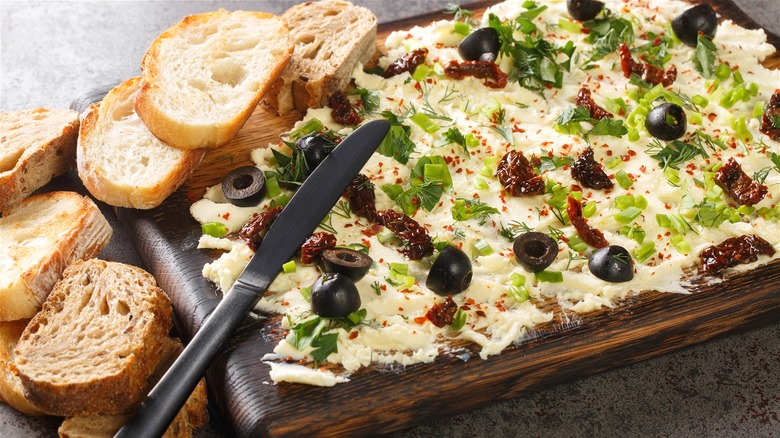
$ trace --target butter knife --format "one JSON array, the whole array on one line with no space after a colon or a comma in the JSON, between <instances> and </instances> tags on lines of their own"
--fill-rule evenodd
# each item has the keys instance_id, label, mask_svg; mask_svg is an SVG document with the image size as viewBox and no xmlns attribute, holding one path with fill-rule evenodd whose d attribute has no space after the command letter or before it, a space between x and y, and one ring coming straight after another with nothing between
<instances>
[{"instance_id":1,"label":"butter knife","mask_svg":"<svg viewBox=\"0 0 780 438\"><path fill-rule=\"evenodd\" d=\"M257 303L280 272L284 263L288 262L333 206L387 134L391 125L385 120L377 120L365 124L344 139L310 175L294 195L267 233L257 251L245 269L175 362L149 394L134 416L115 436L128 438L161 436L171 422L221 349L223 344Z\"/></svg>"}]
</instances>

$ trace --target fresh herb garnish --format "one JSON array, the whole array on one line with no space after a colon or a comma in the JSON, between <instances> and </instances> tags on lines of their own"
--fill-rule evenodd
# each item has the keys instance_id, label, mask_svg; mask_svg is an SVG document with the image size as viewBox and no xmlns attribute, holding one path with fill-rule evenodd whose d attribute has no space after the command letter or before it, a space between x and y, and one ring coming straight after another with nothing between
<instances>
[{"instance_id":1,"label":"fresh herb garnish","mask_svg":"<svg viewBox=\"0 0 780 438\"><path fill-rule=\"evenodd\" d=\"M532 157L530 161L532 162L537 161L533 158L538 158L540 164L536 171L540 174L546 171L551 171L557 169L566 165L571 165L574 161L574 159L568 156L557 156L549 154L542 149L540 157Z\"/></svg>"},{"instance_id":2,"label":"fresh herb garnish","mask_svg":"<svg viewBox=\"0 0 780 438\"><path fill-rule=\"evenodd\" d=\"M673 46L672 38L667 35L658 35L652 32L647 32L647 39L649 42L636 48L635 51L639 54L639 58L648 63L663 69L666 62L667 62L672 58L672 54L669 52L669 48Z\"/></svg>"},{"instance_id":3,"label":"fresh herb garnish","mask_svg":"<svg viewBox=\"0 0 780 438\"><path fill-rule=\"evenodd\" d=\"M406 164L411 154L415 150L415 146L409 137L411 128L403 124L401 118L388 111L384 111L380 114L391 123L391 127L387 135L377 149L377 152L385 156L390 157L402 164Z\"/></svg>"},{"instance_id":4,"label":"fresh herb garnish","mask_svg":"<svg viewBox=\"0 0 780 438\"><path fill-rule=\"evenodd\" d=\"M501 222L500 227L499 234L507 239L512 242L520 235L526 232L533 231L530 227L523 222L515 221L510 222L508 227L505 227Z\"/></svg>"},{"instance_id":5,"label":"fresh herb garnish","mask_svg":"<svg viewBox=\"0 0 780 438\"><path fill-rule=\"evenodd\" d=\"M780 157L777 153L771 152L770 154L770 158L774 166L765 167L759 170L754 173L753 178L758 184L764 184L770 172L774 170L780 174Z\"/></svg>"},{"instance_id":6,"label":"fresh herb garnish","mask_svg":"<svg viewBox=\"0 0 780 438\"><path fill-rule=\"evenodd\" d=\"M462 21L471 24L473 15L473 11L463 8L460 5L452 3L448 3L444 12L448 14L454 14L453 21Z\"/></svg>"},{"instance_id":7,"label":"fresh herb garnish","mask_svg":"<svg viewBox=\"0 0 780 438\"><path fill-rule=\"evenodd\" d=\"M500 213L497 209L481 202L481 201L475 199L473 200L457 198L451 210L453 220L460 221L468 220L473 218L478 220L480 225L484 224L490 215Z\"/></svg>"},{"instance_id":8,"label":"fresh herb garnish","mask_svg":"<svg viewBox=\"0 0 780 438\"><path fill-rule=\"evenodd\" d=\"M670 168L678 170L680 165L698 156L709 157L701 143L689 143L676 140L663 145L659 140L655 139L648 147L647 152L653 158L659 161L662 169Z\"/></svg>"},{"instance_id":9,"label":"fresh herb garnish","mask_svg":"<svg viewBox=\"0 0 780 438\"><path fill-rule=\"evenodd\" d=\"M342 217L346 219L351 219L351 207L349 202L344 200L345 201L339 201L336 205L332 211L332 213Z\"/></svg>"},{"instance_id":10,"label":"fresh herb garnish","mask_svg":"<svg viewBox=\"0 0 780 438\"><path fill-rule=\"evenodd\" d=\"M333 235L338 234L338 232L332 224L332 212L329 212L322 220L318 226L320 228L330 233L335 234Z\"/></svg>"},{"instance_id":11,"label":"fresh herb garnish","mask_svg":"<svg viewBox=\"0 0 780 438\"><path fill-rule=\"evenodd\" d=\"M567 108L557 119L555 129L560 132L581 136L587 140L588 136L593 135L607 135L619 138L628 133L627 129L624 125L623 120L614 118L606 117L599 119L591 118L589 110L581 106ZM589 122L594 127L587 131L582 130L581 122Z\"/></svg>"},{"instance_id":12,"label":"fresh herb garnish","mask_svg":"<svg viewBox=\"0 0 780 438\"><path fill-rule=\"evenodd\" d=\"M312 315L293 325L290 315L287 316L291 326L289 333L285 339L290 345L299 350L303 350L310 346L316 348L310 353L316 362L323 362L330 354L338 351L337 345L338 333L325 333L329 330L340 327L348 330L365 323L364 320L367 314L366 309L362 309L351 313L343 318L324 318L316 315Z\"/></svg>"},{"instance_id":13,"label":"fresh herb garnish","mask_svg":"<svg viewBox=\"0 0 780 438\"><path fill-rule=\"evenodd\" d=\"M713 74L714 70L714 64L717 57L717 49L711 39L703 34L699 34L693 60L694 68L706 78L710 78Z\"/></svg>"},{"instance_id":14,"label":"fresh herb garnish","mask_svg":"<svg viewBox=\"0 0 780 438\"><path fill-rule=\"evenodd\" d=\"M374 291L376 294L377 295L381 295L381 286L379 282L380 281L374 281L371 286Z\"/></svg>"},{"instance_id":15,"label":"fresh herb garnish","mask_svg":"<svg viewBox=\"0 0 780 438\"><path fill-rule=\"evenodd\" d=\"M362 107L360 109L360 114L364 116L368 115L372 115L379 109L380 103L380 99L379 92L374 90L370 90L363 88L358 88L350 92L350 94L359 96L362 103Z\"/></svg>"},{"instance_id":16,"label":"fresh herb garnish","mask_svg":"<svg viewBox=\"0 0 780 438\"><path fill-rule=\"evenodd\" d=\"M518 82L522 86L542 96L548 87L562 88L564 71L569 71L571 58L575 50L573 42L569 41L562 47L558 47L552 42L546 40L536 31L536 27L523 29L523 24L528 18L519 17L513 21L503 21L494 14L490 13L488 21L489 27L494 28L498 32L501 43L500 55L511 56L514 68L509 73L509 80ZM564 62L558 63L558 54L563 54L568 57ZM523 39L519 40L514 37L515 32L523 32Z\"/></svg>"},{"instance_id":17,"label":"fresh herb garnish","mask_svg":"<svg viewBox=\"0 0 780 438\"><path fill-rule=\"evenodd\" d=\"M459 145L463 149L465 157L468 159L470 156L468 149L468 143L465 136L461 132L457 127L450 127L442 136L443 140L441 145L452 143ZM446 143L443 142L446 141Z\"/></svg>"},{"instance_id":18,"label":"fresh herb garnish","mask_svg":"<svg viewBox=\"0 0 780 438\"><path fill-rule=\"evenodd\" d=\"M584 27L590 30L585 41L593 45L593 50L589 59L587 60L586 65L599 61L609 54L617 51L621 43L625 43L629 46L634 42L634 32L632 23L628 20L613 14L612 12L605 8L600 18L588 21L584 23Z\"/></svg>"}]
</instances>

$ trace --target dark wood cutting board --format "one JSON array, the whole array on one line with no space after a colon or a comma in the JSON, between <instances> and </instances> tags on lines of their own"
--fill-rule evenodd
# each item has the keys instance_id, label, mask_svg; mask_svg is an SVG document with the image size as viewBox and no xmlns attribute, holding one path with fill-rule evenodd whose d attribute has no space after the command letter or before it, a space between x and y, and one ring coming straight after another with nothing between
<instances>
[{"instance_id":1,"label":"dark wood cutting board","mask_svg":"<svg viewBox=\"0 0 780 438\"><path fill-rule=\"evenodd\" d=\"M418 424L430 417L454 414L563 382L644 360L722 335L763 325L780 319L780 260L726 280L721 284L701 286L688 295L647 292L623 302L619 308L581 315L557 310L553 322L537 327L529 341L484 361L465 344L461 356L443 355L431 364L411 366L403 370L367 368L351 375L351 382L326 388L294 384L273 384L269 376L270 367L260 362L263 354L270 352L283 335L276 316L263 315L247 318L207 374L209 389L228 423L238 436L363 435L369 433L384 433ZM196 249L201 227L187 213L193 201L199 199L207 186L218 183L230 169L249 163L249 151L279 140L279 134L288 130L302 114L274 117L259 107L230 145L210 153L184 188L170 197L162 206L150 211L119 209L118 216L134 237L145 264L172 298L177 327L186 340L197 331L222 297L201 274L202 265L217 258L220 252ZM713 2L720 14L748 28L758 27L729 0ZM443 15L433 14L380 26L379 41L394 30L425 24ZM776 68L780 65L780 56L777 52L764 64ZM493 2L481 2L468 8L480 11ZM770 42L780 48L780 40L770 34Z\"/></svg>"}]
</instances>

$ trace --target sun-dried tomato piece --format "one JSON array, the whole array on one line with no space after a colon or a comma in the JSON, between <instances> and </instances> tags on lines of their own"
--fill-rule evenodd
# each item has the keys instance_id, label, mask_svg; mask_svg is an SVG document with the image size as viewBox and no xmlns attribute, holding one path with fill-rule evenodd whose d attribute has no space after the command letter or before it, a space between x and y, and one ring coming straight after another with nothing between
<instances>
[{"instance_id":1,"label":"sun-dried tomato piece","mask_svg":"<svg viewBox=\"0 0 780 438\"><path fill-rule=\"evenodd\" d=\"M653 85L660 83L667 87L676 81L677 71L676 66L672 66L665 72L659 67L646 63L636 62L631 55L630 50L625 43L621 43L618 50L621 62L621 68L625 77L630 78L632 74L639 76L643 81Z\"/></svg>"},{"instance_id":2,"label":"sun-dried tomato piece","mask_svg":"<svg viewBox=\"0 0 780 438\"><path fill-rule=\"evenodd\" d=\"M600 164L594 158L594 152L589 146L578 158L572 165L571 170L572 177L586 187L594 189L609 189L613 187L613 183L605 172Z\"/></svg>"},{"instance_id":3,"label":"sun-dried tomato piece","mask_svg":"<svg viewBox=\"0 0 780 438\"><path fill-rule=\"evenodd\" d=\"M241 229L239 233L239 237L247 241L247 245L255 252L273 223L277 219L283 208L281 205L270 209L260 214L255 213L249 221Z\"/></svg>"},{"instance_id":4,"label":"sun-dried tomato piece","mask_svg":"<svg viewBox=\"0 0 780 438\"><path fill-rule=\"evenodd\" d=\"M350 185L342 195L350 201L350 207L352 212L373 222L376 222L378 217L375 205L375 198L374 185L369 178L362 174L358 174L353 180Z\"/></svg>"},{"instance_id":5,"label":"sun-dried tomato piece","mask_svg":"<svg viewBox=\"0 0 780 438\"><path fill-rule=\"evenodd\" d=\"M318 262L325 250L334 248L337 243L337 239L333 234L325 232L318 232L313 234L305 241L301 247L301 262L305 264L313 264Z\"/></svg>"},{"instance_id":6,"label":"sun-dried tomato piece","mask_svg":"<svg viewBox=\"0 0 780 438\"><path fill-rule=\"evenodd\" d=\"M780 89L776 89L765 108L761 123L760 131L771 138L773 140L780 141Z\"/></svg>"},{"instance_id":7,"label":"sun-dried tomato piece","mask_svg":"<svg viewBox=\"0 0 780 438\"><path fill-rule=\"evenodd\" d=\"M761 201L768 191L767 186L757 183L744 172L739 164L734 158L730 158L727 163L716 172L715 179L716 184L729 194L731 197L741 205L753 205Z\"/></svg>"},{"instance_id":8,"label":"sun-dried tomato piece","mask_svg":"<svg viewBox=\"0 0 780 438\"><path fill-rule=\"evenodd\" d=\"M402 242L402 246L398 251L412 260L419 260L424 257L432 255L434 250L434 246L426 228L407 215L389 209L378 212L378 222L393 232Z\"/></svg>"},{"instance_id":9,"label":"sun-dried tomato piece","mask_svg":"<svg viewBox=\"0 0 780 438\"><path fill-rule=\"evenodd\" d=\"M609 245L603 234L597 229L591 227L587 224L587 220L583 217L582 210L582 204L577 200L569 196L567 200L567 212L570 221L577 231L585 243L597 248L601 248Z\"/></svg>"},{"instance_id":10,"label":"sun-dried tomato piece","mask_svg":"<svg viewBox=\"0 0 780 438\"><path fill-rule=\"evenodd\" d=\"M445 67L445 75L451 79L460 80L467 76L472 76L479 79L484 79L483 84L488 87L493 88L503 88L507 85L508 79L507 75L501 70L496 63L487 61L467 61L459 62L455 60L451 60Z\"/></svg>"},{"instance_id":11,"label":"sun-dried tomato piece","mask_svg":"<svg viewBox=\"0 0 780 438\"><path fill-rule=\"evenodd\" d=\"M354 108L344 93L337 92L331 95L329 99L329 104L332 109L332 116L335 121L343 125L351 126L356 125L362 122L362 118Z\"/></svg>"},{"instance_id":12,"label":"sun-dried tomato piece","mask_svg":"<svg viewBox=\"0 0 780 438\"><path fill-rule=\"evenodd\" d=\"M408 72L413 73L417 66L423 64L427 56L428 52L428 48L421 48L412 51L397 59L389 65L383 74L383 77L388 78L395 76L404 72Z\"/></svg>"},{"instance_id":13,"label":"sun-dried tomato piece","mask_svg":"<svg viewBox=\"0 0 780 438\"><path fill-rule=\"evenodd\" d=\"M545 183L542 177L537 175L527 158L520 152L512 150L504 155L498 164L497 168L496 175L501 183L512 196L525 196L543 194L545 191Z\"/></svg>"},{"instance_id":14,"label":"sun-dried tomato piece","mask_svg":"<svg viewBox=\"0 0 780 438\"><path fill-rule=\"evenodd\" d=\"M425 316L431 323L437 327L442 327L451 325L454 317L458 309L458 306L449 295L442 304L435 303L428 311Z\"/></svg>"},{"instance_id":15,"label":"sun-dried tomato piece","mask_svg":"<svg viewBox=\"0 0 780 438\"><path fill-rule=\"evenodd\" d=\"M751 263L757 261L758 255L762 254L772 256L775 254L775 250L769 242L756 235L744 235L727 239L720 244L705 248L700 254L700 258L702 266L701 270L706 273L712 275L718 274L724 269L742 264Z\"/></svg>"},{"instance_id":16,"label":"sun-dried tomato piece","mask_svg":"<svg viewBox=\"0 0 780 438\"><path fill-rule=\"evenodd\" d=\"M582 87L579 91L576 98L576 104L588 110L591 118L599 120L606 117L612 119L613 115L597 104L595 102L592 97L591 92L587 87Z\"/></svg>"}]
</instances>

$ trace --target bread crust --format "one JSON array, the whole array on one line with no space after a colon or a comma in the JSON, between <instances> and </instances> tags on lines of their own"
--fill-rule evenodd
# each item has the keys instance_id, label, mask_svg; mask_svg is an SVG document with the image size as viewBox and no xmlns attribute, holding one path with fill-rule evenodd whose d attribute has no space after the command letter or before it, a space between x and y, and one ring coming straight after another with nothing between
<instances>
[{"instance_id":1,"label":"bread crust","mask_svg":"<svg viewBox=\"0 0 780 438\"><path fill-rule=\"evenodd\" d=\"M165 68L160 61L165 40L171 38L186 34L189 28L212 21L217 21L232 12L222 10L213 12L191 15L162 33L151 45L143 57L141 67L143 74L139 92L135 104L135 110L154 135L171 146L182 149L190 149L218 147L229 142L249 118L262 97L274 81L282 72L290 58L293 48L287 39L288 28L281 22L282 34L272 36L287 43L286 52L275 59L275 63L264 80L259 83L250 102L237 113L225 120L208 123L196 123L172 116L161 109L156 100L167 93L163 88L163 74L161 70ZM239 11L262 20L277 19L276 15L260 12L249 12Z\"/></svg>"},{"instance_id":2,"label":"bread crust","mask_svg":"<svg viewBox=\"0 0 780 438\"><path fill-rule=\"evenodd\" d=\"M95 257L110 239L112 229L96 205L90 199L73 192L50 192L28 198L0 219L0 233L8 237L6 252L0 251L0 257L7 258L9 263L19 263L21 259L30 260L29 265L20 267L17 277L7 279L0 287L0 322L31 318L36 314L67 266L77 260ZM22 258L21 252L29 249L25 242L30 240L32 235L45 241L48 245L41 253ZM41 219L37 223L32 219ZM25 239L20 242L13 239ZM7 276L15 275L5 272Z\"/></svg>"},{"instance_id":3,"label":"bread crust","mask_svg":"<svg viewBox=\"0 0 780 438\"><path fill-rule=\"evenodd\" d=\"M89 414L121 414L135 409L147 384L146 380L158 362L172 324L170 301L151 275L139 268L124 264L93 259L74 263L67 269L38 314L29 322L16 347L14 365L21 380L25 396L32 404L48 414L62 416L75 416ZM107 323L113 337L101 343L99 351L95 349L94 340L106 335L94 330L106 329ZM86 320L74 321L72 312ZM125 320L126 327L115 326ZM119 287L115 284L119 279L123 280Z\"/></svg>"},{"instance_id":4,"label":"bread crust","mask_svg":"<svg viewBox=\"0 0 780 438\"><path fill-rule=\"evenodd\" d=\"M13 408L27 415L36 416L44 415L44 413L34 406L24 397L23 390L20 379L13 371L14 349L29 320L18 320L20 321L0 322L0 401L4 402Z\"/></svg>"},{"instance_id":5,"label":"bread crust","mask_svg":"<svg viewBox=\"0 0 780 438\"><path fill-rule=\"evenodd\" d=\"M12 168L5 170L0 165L0 213L6 212L17 205L34 191L47 183L54 177L62 174L71 169L75 165L76 148L79 126L79 117L75 111L67 110L53 110L41 108L30 110L5 112L0 115L0 126L3 132L1 151L14 147L13 140L9 135L11 120L36 118L41 117L59 117L63 119L62 125L48 134L48 138L38 143L25 145L25 149ZM16 126L17 129L35 129L33 122L26 125Z\"/></svg>"},{"instance_id":6,"label":"bread crust","mask_svg":"<svg viewBox=\"0 0 780 438\"><path fill-rule=\"evenodd\" d=\"M81 124L77 150L77 166L79 176L85 186L94 197L112 206L141 209L149 209L159 206L166 198L183 184L200 163L207 152L205 148L184 151L173 148L160 141L144 126L142 121L133 115L129 115L118 121L112 117L112 113L128 103L132 106L142 78L136 77L122 83L110 91L102 101L92 105ZM132 185L119 180L122 176L115 173L123 170L102 167L97 161L104 155L110 156L122 149L132 149L137 139L112 135L111 128L118 124L130 125L145 136L146 142L161 153L165 153L164 149L173 149L173 153L180 155L172 167L168 167L151 157L134 157L140 159L148 159L147 166L155 168L153 181L136 179Z\"/></svg>"}]
</instances>

